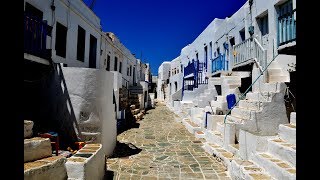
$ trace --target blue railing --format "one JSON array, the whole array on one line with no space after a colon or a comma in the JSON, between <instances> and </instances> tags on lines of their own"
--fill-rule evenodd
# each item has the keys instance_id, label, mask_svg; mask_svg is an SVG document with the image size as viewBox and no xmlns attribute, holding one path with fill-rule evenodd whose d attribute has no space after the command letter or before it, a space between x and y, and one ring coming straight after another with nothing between
<instances>
[{"instance_id":1,"label":"blue railing","mask_svg":"<svg viewBox=\"0 0 320 180\"><path fill-rule=\"evenodd\" d=\"M195 73L195 62L193 62L189 64L184 68L184 77L185 77L193 73Z\"/></svg>"},{"instance_id":2,"label":"blue railing","mask_svg":"<svg viewBox=\"0 0 320 180\"><path fill-rule=\"evenodd\" d=\"M26 14L24 14L24 52L30 54L43 58L47 59L51 58L50 51L46 47L47 30L48 28L47 22L44 21L36 17Z\"/></svg>"},{"instance_id":3,"label":"blue railing","mask_svg":"<svg viewBox=\"0 0 320 180\"><path fill-rule=\"evenodd\" d=\"M212 73L214 73L218 71L224 70L228 70L228 61L226 61L225 56L224 54L219 54L219 56L218 56L212 60Z\"/></svg>"},{"instance_id":4,"label":"blue railing","mask_svg":"<svg viewBox=\"0 0 320 180\"><path fill-rule=\"evenodd\" d=\"M295 40L296 38L296 25L295 14L296 10L294 10L290 12L279 17L278 20L278 44L279 46L290 42Z\"/></svg>"}]
</instances>

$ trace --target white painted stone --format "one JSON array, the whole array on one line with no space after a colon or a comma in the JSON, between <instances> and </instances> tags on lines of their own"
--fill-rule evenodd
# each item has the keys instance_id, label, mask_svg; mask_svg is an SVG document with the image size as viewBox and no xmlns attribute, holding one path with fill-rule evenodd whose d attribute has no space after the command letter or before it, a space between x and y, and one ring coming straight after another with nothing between
<instances>
[{"instance_id":1,"label":"white painted stone","mask_svg":"<svg viewBox=\"0 0 320 180\"><path fill-rule=\"evenodd\" d=\"M289 127L287 124L282 124L280 125L279 126L279 134L280 138L292 144L296 144L296 128L293 124L293 127Z\"/></svg>"},{"instance_id":2,"label":"white painted stone","mask_svg":"<svg viewBox=\"0 0 320 180\"><path fill-rule=\"evenodd\" d=\"M239 157L240 155L241 159L246 160L250 159L256 152L263 152L267 151L268 146L268 142L267 140L276 137L274 136L259 136L246 131L240 130L239 135Z\"/></svg>"},{"instance_id":3,"label":"white painted stone","mask_svg":"<svg viewBox=\"0 0 320 180\"><path fill-rule=\"evenodd\" d=\"M252 159L253 161L263 168L273 177L277 179L286 180L295 180L296 178L296 173L292 174L288 172L283 168L282 168L279 166L274 162L270 161L270 159L265 158L260 155L261 154L257 154L252 157ZM284 161L280 161L276 163L281 163ZM272 157L269 153L268 155L269 155ZM290 169L289 167L288 169Z\"/></svg>"},{"instance_id":4,"label":"white painted stone","mask_svg":"<svg viewBox=\"0 0 320 180\"><path fill-rule=\"evenodd\" d=\"M33 121L24 120L24 138L30 138L33 134L33 133L32 129L34 124Z\"/></svg>"},{"instance_id":5,"label":"white painted stone","mask_svg":"<svg viewBox=\"0 0 320 180\"><path fill-rule=\"evenodd\" d=\"M281 143L272 141L272 139L271 139L269 140L268 141L268 152L275 157L276 157L284 161L288 162L291 166L296 167L296 149L291 148L293 147L295 148L295 145L291 144L288 143L284 141ZM286 145L291 145L291 147L285 146Z\"/></svg>"},{"instance_id":6,"label":"white painted stone","mask_svg":"<svg viewBox=\"0 0 320 180\"><path fill-rule=\"evenodd\" d=\"M104 154L109 155L112 153L116 143L116 115L114 110L113 97L113 79L114 81L113 73L106 71L102 69L76 68L70 67L63 67L63 71L66 83L76 118L80 126L82 125L91 126L90 131L83 128L83 132L92 133L101 133L101 141L96 141L93 143L103 143ZM84 112L90 115L86 119L80 119L80 112ZM81 137L81 132L79 136ZM91 127L95 127L94 129Z\"/></svg>"},{"instance_id":7,"label":"white painted stone","mask_svg":"<svg viewBox=\"0 0 320 180\"><path fill-rule=\"evenodd\" d=\"M242 108L250 110L256 110L256 111L260 110L261 105L262 103L258 101L246 100L240 100L239 103L239 108Z\"/></svg>"},{"instance_id":8,"label":"white painted stone","mask_svg":"<svg viewBox=\"0 0 320 180\"><path fill-rule=\"evenodd\" d=\"M47 157L52 156L52 153L51 142L49 138L44 138L37 137L29 139L24 139L24 162L27 162L36 160Z\"/></svg>"},{"instance_id":9,"label":"white painted stone","mask_svg":"<svg viewBox=\"0 0 320 180\"><path fill-rule=\"evenodd\" d=\"M295 125L296 123L296 112L291 112L290 117L290 123Z\"/></svg>"},{"instance_id":10,"label":"white painted stone","mask_svg":"<svg viewBox=\"0 0 320 180\"><path fill-rule=\"evenodd\" d=\"M65 157L57 156L53 157L51 157L38 160L34 162L25 163L25 166L28 166L28 164L37 163L41 163L41 165L38 165L34 167L24 170L24 180L65 180L68 178L66 169L65 164L67 160Z\"/></svg>"},{"instance_id":11,"label":"white painted stone","mask_svg":"<svg viewBox=\"0 0 320 180\"><path fill-rule=\"evenodd\" d=\"M94 152L81 152L81 150L76 153L76 155L87 154L93 154L88 158L78 157L74 156L70 157L66 163L66 167L69 179L70 178L72 178L86 180L100 180L104 179L105 171L105 155L103 152L102 145L100 144L96 144L99 146L91 146L87 144L81 149L84 150L90 150ZM75 159L81 159L84 161L80 162L75 161Z\"/></svg>"},{"instance_id":12,"label":"white painted stone","mask_svg":"<svg viewBox=\"0 0 320 180\"><path fill-rule=\"evenodd\" d=\"M231 144L235 144L236 132L235 126L234 124L230 124L226 123L223 130L224 130L224 136L223 134L224 140L224 147L226 148Z\"/></svg>"}]
</instances>

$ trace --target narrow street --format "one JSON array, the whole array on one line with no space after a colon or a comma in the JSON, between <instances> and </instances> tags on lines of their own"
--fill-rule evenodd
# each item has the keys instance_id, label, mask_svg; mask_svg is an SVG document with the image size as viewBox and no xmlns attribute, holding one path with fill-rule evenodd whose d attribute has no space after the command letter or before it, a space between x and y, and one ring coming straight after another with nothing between
<instances>
[{"instance_id":1,"label":"narrow street","mask_svg":"<svg viewBox=\"0 0 320 180\"><path fill-rule=\"evenodd\" d=\"M201 148L202 144L202 140L197 139L185 129L183 125L174 120L174 114L165 105L158 103L155 109L149 110L142 120L138 122L140 128L132 128L117 136L119 142L115 150L115 154L107 159L107 169L108 179L113 176L113 179L229 179L226 173L224 166Z\"/></svg>"}]
</instances>

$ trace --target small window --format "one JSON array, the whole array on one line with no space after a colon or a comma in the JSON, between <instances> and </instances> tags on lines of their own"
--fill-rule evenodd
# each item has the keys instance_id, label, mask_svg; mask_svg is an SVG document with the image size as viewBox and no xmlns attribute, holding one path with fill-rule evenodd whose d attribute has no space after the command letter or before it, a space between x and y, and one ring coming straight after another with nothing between
<instances>
[{"instance_id":1,"label":"small window","mask_svg":"<svg viewBox=\"0 0 320 180\"><path fill-rule=\"evenodd\" d=\"M108 71L110 71L110 55L107 55L107 62L106 66L107 64L106 69Z\"/></svg>"},{"instance_id":2,"label":"small window","mask_svg":"<svg viewBox=\"0 0 320 180\"><path fill-rule=\"evenodd\" d=\"M235 45L235 38L233 36L230 40L230 43L232 47Z\"/></svg>"},{"instance_id":3,"label":"small window","mask_svg":"<svg viewBox=\"0 0 320 180\"><path fill-rule=\"evenodd\" d=\"M114 69L114 71L117 71L118 62L118 58L115 56Z\"/></svg>"},{"instance_id":4,"label":"small window","mask_svg":"<svg viewBox=\"0 0 320 180\"><path fill-rule=\"evenodd\" d=\"M129 69L130 73L130 76L132 76L132 66L130 64L130 71Z\"/></svg>"},{"instance_id":5,"label":"small window","mask_svg":"<svg viewBox=\"0 0 320 180\"><path fill-rule=\"evenodd\" d=\"M269 33L268 24L268 15L266 15L258 19L258 25L262 36L263 36Z\"/></svg>"},{"instance_id":6,"label":"small window","mask_svg":"<svg viewBox=\"0 0 320 180\"><path fill-rule=\"evenodd\" d=\"M120 60L119 65L119 73L122 73L122 62Z\"/></svg>"},{"instance_id":7,"label":"small window","mask_svg":"<svg viewBox=\"0 0 320 180\"><path fill-rule=\"evenodd\" d=\"M129 67L127 67L127 76L129 76Z\"/></svg>"},{"instance_id":8,"label":"small window","mask_svg":"<svg viewBox=\"0 0 320 180\"><path fill-rule=\"evenodd\" d=\"M240 31L239 32L240 36L240 40L241 42L245 40L245 29L244 28Z\"/></svg>"},{"instance_id":9,"label":"small window","mask_svg":"<svg viewBox=\"0 0 320 180\"><path fill-rule=\"evenodd\" d=\"M183 73L183 65L181 63L181 73Z\"/></svg>"},{"instance_id":10,"label":"small window","mask_svg":"<svg viewBox=\"0 0 320 180\"><path fill-rule=\"evenodd\" d=\"M66 27L58 22L57 21L56 28L56 40L55 45L56 55L60 56L64 58L66 57L66 51L67 35L67 27Z\"/></svg>"},{"instance_id":11,"label":"small window","mask_svg":"<svg viewBox=\"0 0 320 180\"><path fill-rule=\"evenodd\" d=\"M80 26L78 26L78 32L77 47L77 60L84 62L85 48L85 35L86 31Z\"/></svg>"}]
</instances>

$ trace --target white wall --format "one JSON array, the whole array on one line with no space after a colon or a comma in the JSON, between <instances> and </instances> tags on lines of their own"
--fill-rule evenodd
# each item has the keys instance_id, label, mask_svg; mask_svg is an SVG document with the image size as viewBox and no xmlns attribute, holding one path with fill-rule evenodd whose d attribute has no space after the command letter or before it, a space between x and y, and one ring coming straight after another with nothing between
<instances>
[{"instance_id":1,"label":"white wall","mask_svg":"<svg viewBox=\"0 0 320 180\"><path fill-rule=\"evenodd\" d=\"M70 1L64 0L56 0L54 5L56 6L55 11L52 11L50 7L52 1L26 0L24 0L34 6L43 12L43 19L48 20L48 25L53 26L52 33L52 41L47 42L47 47L52 49L52 57L54 62L60 63L64 63L71 67L89 67L89 54L90 38L90 34L97 38L96 67L99 68L100 62L100 48L101 30L100 19L80 0L74 0ZM65 59L56 55L55 51L56 31L56 21L68 28L67 34L66 55ZM77 47L78 25L82 27L86 31L85 46L85 51L84 62L77 60ZM51 17L54 16L54 18Z\"/></svg>"},{"instance_id":2,"label":"white wall","mask_svg":"<svg viewBox=\"0 0 320 180\"><path fill-rule=\"evenodd\" d=\"M166 62L164 62L159 66L158 71L158 75L157 92L157 99L162 100L164 100L164 92L162 90L162 84L166 84L166 81L169 77L170 65L171 67L170 62L164 61ZM166 95L167 98L169 94L168 94L165 89Z\"/></svg>"},{"instance_id":3,"label":"white wall","mask_svg":"<svg viewBox=\"0 0 320 180\"><path fill-rule=\"evenodd\" d=\"M81 130L80 135L84 133L97 133L101 136L97 141L102 143L104 151L106 155L110 155L115 147L116 139L116 122L114 109L112 89L113 87L113 79L114 77L112 73L97 69L87 68L64 67L63 72L66 83L67 88L72 104L75 116ZM80 118L80 113L83 112L89 115L85 118Z\"/></svg>"}]
</instances>

